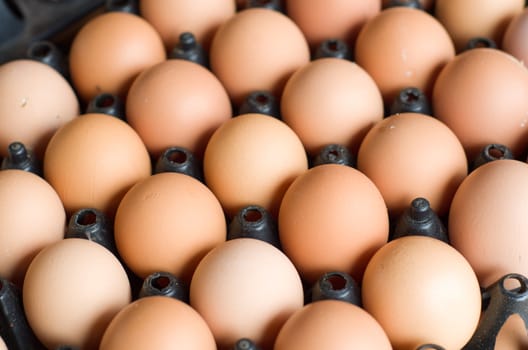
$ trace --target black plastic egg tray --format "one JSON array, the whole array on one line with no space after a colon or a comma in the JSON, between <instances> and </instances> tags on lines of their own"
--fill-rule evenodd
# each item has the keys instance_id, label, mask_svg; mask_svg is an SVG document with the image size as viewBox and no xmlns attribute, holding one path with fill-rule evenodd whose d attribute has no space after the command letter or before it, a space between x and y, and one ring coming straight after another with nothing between
<instances>
[{"instance_id":1,"label":"black plastic egg tray","mask_svg":"<svg viewBox=\"0 0 528 350\"><path fill-rule=\"evenodd\" d=\"M49 40L60 46L66 47L76 29L88 18L104 8L105 0L0 0L0 64L13 59L25 57L29 46L33 41Z\"/></svg>"}]
</instances>

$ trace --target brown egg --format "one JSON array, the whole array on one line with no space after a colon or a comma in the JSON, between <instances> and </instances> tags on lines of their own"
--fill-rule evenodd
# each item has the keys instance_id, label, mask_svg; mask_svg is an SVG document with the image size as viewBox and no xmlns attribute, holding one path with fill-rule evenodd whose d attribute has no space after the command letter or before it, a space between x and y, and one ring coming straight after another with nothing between
<instances>
[{"instance_id":1,"label":"brown egg","mask_svg":"<svg viewBox=\"0 0 528 350\"><path fill-rule=\"evenodd\" d=\"M137 275L143 278L157 271L169 272L189 282L197 264L208 251L226 239L226 223L221 205L213 194L204 184L192 177L181 173L168 172L154 175L139 182L128 191L120 203L115 218L114 233L118 252L128 267Z\"/></svg>"},{"instance_id":2,"label":"brown egg","mask_svg":"<svg viewBox=\"0 0 528 350\"><path fill-rule=\"evenodd\" d=\"M312 48L314 48L326 39L341 39L353 47L357 34L366 21L375 16L381 9L381 0L361 1L337 0L289 0L285 2L286 14L299 26Z\"/></svg>"},{"instance_id":3,"label":"brown egg","mask_svg":"<svg viewBox=\"0 0 528 350\"><path fill-rule=\"evenodd\" d=\"M495 350L524 350L528 349L528 338L524 321L519 314L512 314L507 320L499 332L496 339Z\"/></svg>"},{"instance_id":4,"label":"brown egg","mask_svg":"<svg viewBox=\"0 0 528 350\"><path fill-rule=\"evenodd\" d=\"M437 239L424 236L407 236L391 241L377 251L368 264L362 283L362 299L364 308L377 319L388 335L394 349L415 349L422 344L433 343L441 346L445 349L461 349L469 340L473 334L479 321L481 308L481 295L477 278L469 263L456 249Z\"/></svg>"},{"instance_id":5,"label":"brown egg","mask_svg":"<svg viewBox=\"0 0 528 350\"><path fill-rule=\"evenodd\" d=\"M248 205L259 205L276 217L283 194L294 179L308 168L307 156L300 140L293 130L280 120L261 114L245 114L236 117L226 122L216 130L210 139L205 152L203 165L205 179L208 186L218 198L227 214L231 217L242 208Z\"/></svg>"},{"instance_id":6,"label":"brown egg","mask_svg":"<svg viewBox=\"0 0 528 350\"><path fill-rule=\"evenodd\" d=\"M384 108L381 94L374 81L369 74L356 64L346 60L334 58L326 58L313 61L299 69L290 77L283 91L281 106L282 119L293 129L300 138L305 148L310 154L315 155L326 145L334 143L345 145L352 153L356 155L360 143L367 132L373 124L383 118Z\"/></svg>"},{"instance_id":7,"label":"brown egg","mask_svg":"<svg viewBox=\"0 0 528 350\"><path fill-rule=\"evenodd\" d=\"M96 349L104 331L116 313L131 301L131 293L127 274L117 258L103 246L88 240L77 238L68 238L60 241L46 247L33 259L27 271L22 292L24 308L29 325L41 342L50 349L66 344L87 349Z\"/></svg>"},{"instance_id":8,"label":"brown egg","mask_svg":"<svg viewBox=\"0 0 528 350\"><path fill-rule=\"evenodd\" d=\"M126 107L127 121L138 132L151 154L157 158L167 147L178 146L186 148L201 158L210 136L217 127L232 116L232 107L227 93L217 78L207 69L191 61L170 59L145 70L133 83L127 96Z\"/></svg>"},{"instance_id":9,"label":"brown egg","mask_svg":"<svg viewBox=\"0 0 528 350\"><path fill-rule=\"evenodd\" d=\"M371 179L379 189L393 218L400 215L413 199L420 197L426 198L435 212L441 216L447 213L453 196L458 186L467 175L468 167L463 147L455 135L445 124L434 118L426 115L415 113L401 113L389 117L376 124L366 135L360 147L357 159L358 169Z\"/></svg>"},{"instance_id":10,"label":"brown egg","mask_svg":"<svg viewBox=\"0 0 528 350\"><path fill-rule=\"evenodd\" d=\"M493 39L500 47L502 37L507 25L515 15L519 13L523 10L525 2L522 0L504 0L500 1L488 0L467 0L463 1L455 0L435 0L435 16L443 25L449 33L455 44L457 51L461 51L467 44L470 39L477 37L483 37Z\"/></svg>"},{"instance_id":11,"label":"brown egg","mask_svg":"<svg viewBox=\"0 0 528 350\"><path fill-rule=\"evenodd\" d=\"M502 40L501 48L521 61L524 65L528 64L528 45L524 39L526 37L528 29L528 10L526 7L523 11L515 15L508 24L504 33Z\"/></svg>"},{"instance_id":12,"label":"brown egg","mask_svg":"<svg viewBox=\"0 0 528 350\"><path fill-rule=\"evenodd\" d=\"M97 16L88 21L75 36L71 45L69 56L70 73L74 85L81 98L86 102L101 93L112 93L124 98L131 83L138 74L145 69L164 60L166 56L164 45L158 33L145 19L130 13L112 11Z\"/></svg>"},{"instance_id":13,"label":"brown egg","mask_svg":"<svg viewBox=\"0 0 528 350\"><path fill-rule=\"evenodd\" d=\"M318 350L322 349L343 350L349 349L362 350L391 350L392 348L386 333L377 321L363 309L355 305L337 300L321 300L307 305L293 314L279 331L273 350Z\"/></svg>"},{"instance_id":14,"label":"brown egg","mask_svg":"<svg viewBox=\"0 0 528 350\"><path fill-rule=\"evenodd\" d=\"M486 48L477 48L460 54L443 69L435 83L432 101L435 116L449 126L461 141L470 160L474 159L484 146L491 143L497 143L505 145L513 151L515 157L520 156L528 146L528 78L528 70L517 60L513 56L498 50Z\"/></svg>"},{"instance_id":15,"label":"brown egg","mask_svg":"<svg viewBox=\"0 0 528 350\"><path fill-rule=\"evenodd\" d=\"M358 36L355 47L355 60L361 66L373 77L382 93L386 104L391 103L398 92L402 89L410 86L418 88L430 96L433 84L441 68L454 57L455 52L453 44L447 32L435 18L424 11L406 7L394 7L382 11L364 25Z\"/></svg>"},{"instance_id":16,"label":"brown egg","mask_svg":"<svg viewBox=\"0 0 528 350\"><path fill-rule=\"evenodd\" d=\"M101 340L100 350L133 350L148 349L167 350L171 349L192 350L216 350L215 341L211 332L203 318L193 309L182 301L167 296L152 296L139 299L122 308L112 320L108 326Z\"/></svg>"},{"instance_id":17,"label":"brown egg","mask_svg":"<svg viewBox=\"0 0 528 350\"><path fill-rule=\"evenodd\" d=\"M45 154L43 168L45 179L52 185L59 195L68 214L82 208L91 207L102 211L112 218L121 199L131 186L140 180L151 175L151 162L147 151L139 136L129 125L115 117L103 114L94 113L81 115L63 126L55 133L50 141Z\"/></svg>"},{"instance_id":18,"label":"brown egg","mask_svg":"<svg viewBox=\"0 0 528 350\"><path fill-rule=\"evenodd\" d=\"M0 244L3 252L0 256L0 276L9 280L21 286L28 266L36 254L46 246L62 239L64 235L66 215L61 201L54 189L40 177L32 173L20 170L1 170L0 175L0 202L2 206L0 212Z\"/></svg>"},{"instance_id":19,"label":"brown egg","mask_svg":"<svg viewBox=\"0 0 528 350\"><path fill-rule=\"evenodd\" d=\"M74 91L67 81L55 70L46 64L31 60L14 60L0 66L0 96L2 96L2 103L0 103L0 155L6 157L8 150L8 145L13 142L21 142L28 148L33 150L38 158L42 157L47 144L55 131L61 126L77 116L79 112L79 105Z\"/></svg>"},{"instance_id":20,"label":"brown egg","mask_svg":"<svg viewBox=\"0 0 528 350\"><path fill-rule=\"evenodd\" d=\"M301 31L291 19L277 11L260 8L251 8L237 13L219 27L213 39L210 51L210 63L212 71L216 74L227 90L230 97L236 104L240 104L247 95L256 90L265 90L274 93L277 98L281 95L284 84L292 73L311 59L308 45Z\"/></svg>"},{"instance_id":21,"label":"brown egg","mask_svg":"<svg viewBox=\"0 0 528 350\"><path fill-rule=\"evenodd\" d=\"M482 286L487 287L507 273L519 273L523 275L528 275L528 257L524 248L528 244L525 233L528 228L528 218L525 214L525 209L528 204L528 164L520 161L503 159L491 162L478 167L462 182L455 195L451 206L449 218L449 234L452 245L462 253L471 264L477 275Z\"/></svg>"},{"instance_id":22,"label":"brown egg","mask_svg":"<svg viewBox=\"0 0 528 350\"><path fill-rule=\"evenodd\" d=\"M360 281L368 259L388 240L389 226L387 209L379 191L371 180L354 168L335 164L326 164L314 167L297 178L288 189L283 198L279 213L278 224L281 243L284 251L293 262L304 279L313 284L326 271L345 271Z\"/></svg>"},{"instance_id":23,"label":"brown egg","mask_svg":"<svg viewBox=\"0 0 528 350\"><path fill-rule=\"evenodd\" d=\"M139 5L140 15L154 26L161 36L167 50L171 50L179 41L179 35L184 32L192 32L195 36L198 42L202 44L204 48L208 49L213 36L220 25L234 15L236 10L236 3L232 0L168 0L160 1L140 0Z\"/></svg>"},{"instance_id":24,"label":"brown egg","mask_svg":"<svg viewBox=\"0 0 528 350\"><path fill-rule=\"evenodd\" d=\"M213 333L219 349L224 350L231 349L237 340L244 337L251 339L262 349L270 349L281 327L292 314L303 306L303 292L301 280L291 261L278 249L266 242L251 238L237 238L223 243L209 252L198 265L190 285L190 305L199 312L206 321Z\"/></svg>"}]
</instances>

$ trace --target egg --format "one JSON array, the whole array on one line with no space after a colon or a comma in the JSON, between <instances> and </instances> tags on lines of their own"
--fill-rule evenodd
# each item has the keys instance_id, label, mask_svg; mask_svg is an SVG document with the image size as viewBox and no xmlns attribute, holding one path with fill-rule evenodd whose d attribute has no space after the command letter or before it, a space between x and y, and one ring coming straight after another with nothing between
<instances>
[{"instance_id":1,"label":"egg","mask_svg":"<svg viewBox=\"0 0 528 350\"><path fill-rule=\"evenodd\" d=\"M476 48L460 54L445 66L435 82L432 101L435 116L449 127L457 136L462 143L470 160L474 159L480 150L488 144L495 143L503 144L511 149L515 157L519 157L528 147L528 76L528 70L514 57L502 51L488 48Z\"/></svg>"},{"instance_id":2,"label":"egg","mask_svg":"<svg viewBox=\"0 0 528 350\"><path fill-rule=\"evenodd\" d=\"M24 310L30 327L45 346L50 349L66 344L86 349L97 348L103 333L115 314L131 301L131 291L126 272L120 262L109 250L94 242L78 238L68 238L50 245L40 251L32 261L27 271L22 292Z\"/></svg>"},{"instance_id":3,"label":"egg","mask_svg":"<svg viewBox=\"0 0 528 350\"><path fill-rule=\"evenodd\" d=\"M509 22L505 30L502 40L501 48L519 60L525 65L528 63L528 46L523 39L526 37L526 33L528 29L528 9L526 8L521 12L516 14Z\"/></svg>"},{"instance_id":4,"label":"egg","mask_svg":"<svg viewBox=\"0 0 528 350\"><path fill-rule=\"evenodd\" d=\"M388 240L389 226L388 214L382 195L371 180L354 168L337 164L324 164L312 168L295 179L286 192L281 203L278 219L279 235L283 250L295 265L304 280L312 284L327 271L343 271L352 275L356 280L360 280L368 260Z\"/></svg>"},{"instance_id":5,"label":"egg","mask_svg":"<svg viewBox=\"0 0 528 350\"><path fill-rule=\"evenodd\" d=\"M3 252L0 256L0 276L9 280L21 286L27 269L31 261L38 252L45 247L64 238L66 215L61 201L55 190L42 178L32 173L20 170L1 170L0 175L0 243Z\"/></svg>"},{"instance_id":6,"label":"egg","mask_svg":"<svg viewBox=\"0 0 528 350\"><path fill-rule=\"evenodd\" d=\"M32 60L18 59L0 65L0 95L2 99L0 106L0 156L6 157L8 153L8 146L13 142L21 142L35 153L37 157L41 158L49 140L55 131L61 126L79 115L79 103L72 87L58 72L46 64Z\"/></svg>"},{"instance_id":7,"label":"egg","mask_svg":"<svg viewBox=\"0 0 528 350\"><path fill-rule=\"evenodd\" d=\"M259 205L276 217L281 200L287 188L296 177L308 169L308 162L306 154L301 141L294 131L283 122L268 115L252 113L237 116L223 123L212 135L206 147L203 163L205 182L219 200L228 216L232 218L239 210L248 205Z\"/></svg>"},{"instance_id":8,"label":"egg","mask_svg":"<svg viewBox=\"0 0 528 350\"><path fill-rule=\"evenodd\" d=\"M357 38L355 46L355 61L371 75L377 84L383 96L386 105L390 104L401 89L411 86L418 88L425 92L426 96L430 96L435 79L442 67L454 57L455 49L452 41L444 27L431 15L421 10L405 7L393 7L382 11L363 26Z\"/></svg>"},{"instance_id":9,"label":"egg","mask_svg":"<svg viewBox=\"0 0 528 350\"><path fill-rule=\"evenodd\" d=\"M453 247L437 239L424 236L406 236L389 242L377 251L367 265L362 283L362 300L364 308L378 321L386 332L394 349L415 349L422 344L433 343L441 346L445 349L462 349L472 336L479 322L481 307L481 296L478 280L468 261Z\"/></svg>"},{"instance_id":10,"label":"egg","mask_svg":"<svg viewBox=\"0 0 528 350\"><path fill-rule=\"evenodd\" d=\"M368 350L388 350L392 349L389 339L381 326L373 317L360 307L346 302L334 300L323 300L308 304L293 314L279 331L273 350L315 350L324 349L343 350L347 349Z\"/></svg>"},{"instance_id":11,"label":"egg","mask_svg":"<svg viewBox=\"0 0 528 350\"><path fill-rule=\"evenodd\" d=\"M119 254L129 268L137 275L144 278L157 271L169 272L189 282L197 264L206 253L226 239L226 223L221 205L215 196L203 183L185 174L169 172L154 175L135 184L125 195L120 203L115 216L114 233Z\"/></svg>"},{"instance_id":12,"label":"egg","mask_svg":"<svg viewBox=\"0 0 528 350\"><path fill-rule=\"evenodd\" d=\"M353 46L358 32L367 20L373 17L381 11L381 0L361 1L335 0L289 0L285 2L287 14L299 27L308 41L309 45L314 48L325 40L330 38L344 40L348 45Z\"/></svg>"},{"instance_id":13,"label":"egg","mask_svg":"<svg viewBox=\"0 0 528 350\"><path fill-rule=\"evenodd\" d=\"M103 335L99 350L136 350L153 348L160 350L166 349L199 350L216 350L215 341L209 328L201 316L188 305L181 301L173 298L162 296L151 296L138 299L123 308L114 316Z\"/></svg>"},{"instance_id":14,"label":"egg","mask_svg":"<svg viewBox=\"0 0 528 350\"><path fill-rule=\"evenodd\" d=\"M357 158L357 168L372 180L381 193L392 217L400 215L416 197L422 197L429 201L431 207L440 217L447 213L454 194L459 185L469 172L466 157L461 143L453 132L443 123L439 120L423 114L415 113L402 113L390 116L377 123L367 134L361 143Z\"/></svg>"},{"instance_id":15,"label":"egg","mask_svg":"<svg viewBox=\"0 0 528 350\"><path fill-rule=\"evenodd\" d=\"M468 176L460 185L454 197L450 210L448 229L450 240L453 246L461 252L471 264L477 275L482 286L487 287L507 273L519 273L523 275L528 275L528 262L524 248L525 232L528 226L528 220L523 210L528 193L528 164L517 160L501 159L484 164L473 171Z\"/></svg>"},{"instance_id":16,"label":"egg","mask_svg":"<svg viewBox=\"0 0 528 350\"><path fill-rule=\"evenodd\" d=\"M523 10L525 3L523 0L504 0L499 2L492 0L468 0L464 1L452 0L436 0L434 9L435 13L435 17L439 20L449 33L455 44L457 51L462 51L470 39L477 37L485 37L494 40L500 47L502 37L507 25L512 18Z\"/></svg>"},{"instance_id":17,"label":"egg","mask_svg":"<svg viewBox=\"0 0 528 350\"><path fill-rule=\"evenodd\" d=\"M159 1L141 0L139 3L139 11L142 17L152 24L161 36L167 51L173 49L179 41L179 35L184 32L192 32L196 38L198 42L208 49L213 36L220 25L234 15L236 10L236 3L232 0L171 0Z\"/></svg>"},{"instance_id":18,"label":"egg","mask_svg":"<svg viewBox=\"0 0 528 350\"><path fill-rule=\"evenodd\" d=\"M495 349L500 350L511 350L528 349L528 337L526 333L526 327L524 321L519 314L512 314L506 321L503 325L497 336L496 340Z\"/></svg>"},{"instance_id":19,"label":"egg","mask_svg":"<svg viewBox=\"0 0 528 350\"><path fill-rule=\"evenodd\" d=\"M211 329L219 350L231 349L239 338L248 338L255 342L261 349L271 349L278 332L289 317L303 306L303 292L301 280L293 264L281 251L269 243L253 238L237 238L225 242L211 250L200 262L194 273L190 286L190 305L201 314Z\"/></svg>"},{"instance_id":20,"label":"egg","mask_svg":"<svg viewBox=\"0 0 528 350\"><path fill-rule=\"evenodd\" d=\"M87 21L75 35L69 51L69 62L71 78L74 86L83 101L87 102L101 93L109 93L117 95L124 99L131 83L140 72L149 67L166 59L166 52L161 38L151 24L141 17L130 13L118 11L111 11L94 17Z\"/></svg>"},{"instance_id":21,"label":"egg","mask_svg":"<svg viewBox=\"0 0 528 350\"><path fill-rule=\"evenodd\" d=\"M239 12L230 18L219 27L213 38L210 50L210 63L211 69L224 85L230 97L236 105L240 105L249 94L256 90L262 90L269 91L279 98L286 81L293 72L310 61L310 53L307 41L298 26L289 18L280 12L262 8L251 8Z\"/></svg>"},{"instance_id":22,"label":"egg","mask_svg":"<svg viewBox=\"0 0 528 350\"><path fill-rule=\"evenodd\" d=\"M100 210L113 219L117 207L121 199L131 186L140 180L151 175L151 161L145 146L136 132L125 122L115 117L103 114L90 113L84 114L64 125L54 134L49 143L44 156L43 169L45 179L52 185L59 195L68 215L80 209L90 207Z\"/></svg>"},{"instance_id":23,"label":"egg","mask_svg":"<svg viewBox=\"0 0 528 350\"><path fill-rule=\"evenodd\" d=\"M281 113L283 121L291 127L300 138L307 152L313 156L319 152L324 146L334 143L345 145L352 153L356 155L360 143L367 132L375 123L383 118L384 108L382 96L372 77L360 66L350 61L334 58L326 58L313 61L297 70L286 83L281 100Z\"/></svg>"},{"instance_id":24,"label":"egg","mask_svg":"<svg viewBox=\"0 0 528 350\"><path fill-rule=\"evenodd\" d=\"M157 157L166 149L172 146L184 147L201 158L209 138L215 129L232 116L232 110L230 101L226 91L218 79L207 69L195 63L179 59L170 59L152 66L141 73L134 81L127 96L126 105L127 121L138 133L152 156Z\"/></svg>"}]
</instances>

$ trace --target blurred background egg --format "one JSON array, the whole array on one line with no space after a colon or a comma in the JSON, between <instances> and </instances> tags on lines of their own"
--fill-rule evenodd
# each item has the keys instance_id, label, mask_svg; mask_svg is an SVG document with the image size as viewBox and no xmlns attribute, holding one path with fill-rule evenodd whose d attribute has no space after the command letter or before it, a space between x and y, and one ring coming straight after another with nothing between
<instances>
[{"instance_id":1,"label":"blurred background egg","mask_svg":"<svg viewBox=\"0 0 528 350\"><path fill-rule=\"evenodd\" d=\"M360 1L338 0L285 0L286 14L297 24L302 31L312 49L328 39L338 39L343 40L352 48L359 31L366 21L376 15L381 9L381 0Z\"/></svg>"},{"instance_id":2,"label":"blurred background egg","mask_svg":"<svg viewBox=\"0 0 528 350\"><path fill-rule=\"evenodd\" d=\"M117 95L124 99L129 87L136 76L145 69L164 60L167 56L161 38L152 25L144 19L134 14L122 12L108 12L94 17L82 26L74 38L69 53L69 63L71 76L74 87L84 102L87 102L100 93L109 93Z\"/></svg>"},{"instance_id":3,"label":"blurred background egg","mask_svg":"<svg viewBox=\"0 0 528 350\"><path fill-rule=\"evenodd\" d=\"M259 205L276 217L284 193L293 180L308 168L308 160L301 141L294 131L283 122L271 116L253 113L239 115L225 122L214 132L207 145L203 162L205 182L219 200L229 217L233 217L239 210L248 205Z\"/></svg>"},{"instance_id":4,"label":"blurred background egg","mask_svg":"<svg viewBox=\"0 0 528 350\"><path fill-rule=\"evenodd\" d=\"M456 249L437 239L424 236L407 236L391 241L377 251L367 265L362 283L362 299L364 308L382 325L395 349L415 349L422 344L433 343L441 346L445 349L462 349L472 336L478 324L481 310L481 294L477 278L469 263Z\"/></svg>"},{"instance_id":5,"label":"blurred background egg","mask_svg":"<svg viewBox=\"0 0 528 350\"><path fill-rule=\"evenodd\" d=\"M215 341L211 332L203 318L193 309L182 301L167 296L151 296L138 299L121 309L112 320L105 331L101 341L100 350L133 350L148 349L167 350L171 349L192 350L216 350Z\"/></svg>"},{"instance_id":6,"label":"blurred background egg","mask_svg":"<svg viewBox=\"0 0 528 350\"><path fill-rule=\"evenodd\" d=\"M148 68L135 79L128 94L126 102L126 113L128 123L137 131L153 157L157 157L168 147L177 146L186 148L201 158L210 136L217 127L232 116L232 110L229 96L220 82L209 70L195 63L179 59L170 59Z\"/></svg>"},{"instance_id":7,"label":"blurred background egg","mask_svg":"<svg viewBox=\"0 0 528 350\"><path fill-rule=\"evenodd\" d=\"M211 68L223 84L234 103L238 105L252 92L256 90L263 90L272 92L277 98L281 95L284 84L292 73L310 60L310 52L307 41L298 26L288 17L277 11L261 8L252 8L238 12L219 27L213 39L210 50L210 62Z\"/></svg>"},{"instance_id":8,"label":"blurred background egg","mask_svg":"<svg viewBox=\"0 0 528 350\"><path fill-rule=\"evenodd\" d=\"M129 268L140 277L145 278L150 274L159 271L169 272L188 282L192 275L197 264L206 253L226 239L226 223L221 205L211 191L202 183L188 175L170 172L153 175L139 182L129 190L120 202L115 218L114 234L119 254Z\"/></svg>"},{"instance_id":9,"label":"blurred background egg","mask_svg":"<svg viewBox=\"0 0 528 350\"><path fill-rule=\"evenodd\" d=\"M36 156L41 158L49 140L55 131L61 126L77 116L79 112L79 104L73 88L57 71L45 64L37 61L20 59L8 62L0 66L0 94L2 103L0 103L0 156L7 156L8 145L13 142L21 142L28 148L34 151Z\"/></svg>"},{"instance_id":10,"label":"blurred background egg","mask_svg":"<svg viewBox=\"0 0 528 350\"><path fill-rule=\"evenodd\" d=\"M151 161L146 148L138 135L128 124L117 118L109 115L93 113L84 114L64 125L54 134L48 145L44 158L43 170L45 179L50 183L60 196L68 215L82 208L94 208L100 210L113 219L117 207L121 199L131 186L140 180L151 175Z\"/></svg>"},{"instance_id":11,"label":"blurred background egg","mask_svg":"<svg viewBox=\"0 0 528 350\"><path fill-rule=\"evenodd\" d=\"M32 173L20 170L1 170L0 175L0 244L2 248L2 254L0 254L0 276L21 286L27 269L31 261L38 252L48 245L63 239L65 230L66 217L63 205L57 193L47 182L40 177Z\"/></svg>"},{"instance_id":12,"label":"blurred background egg","mask_svg":"<svg viewBox=\"0 0 528 350\"><path fill-rule=\"evenodd\" d=\"M371 179L380 191L392 217L399 215L416 197L422 197L428 200L432 209L441 216L447 213L453 196L457 188L467 174L468 168L466 157L462 145L453 132L444 124L435 118L417 113L402 113L390 116L377 123L367 134L363 140L358 153L357 162L358 169Z\"/></svg>"},{"instance_id":13,"label":"blurred background egg","mask_svg":"<svg viewBox=\"0 0 528 350\"><path fill-rule=\"evenodd\" d=\"M237 238L225 242L211 250L200 262L193 276L190 286L190 305L201 314L211 329L220 350L232 349L237 340L244 337L253 340L261 349L271 349L274 341L281 327L292 314L303 306L304 297L301 280L293 264L281 251L269 243L253 238Z\"/></svg>"},{"instance_id":14,"label":"blurred background egg","mask_svg":"<svg viewBox=\"0 0 528 350\"><path fill-rule=\"evenodd\" d=\"M528 44L524 39L528 34L528 8L524 8L522 12L516 14L509 22L502 38L501 48L519 60L525 65L528 64Z\"/></svg>"},{"instance_id":15,"label":"blurred background egg","mask_svg":"<svg viewBox=\"0 0 528 350\"><path fill-rule=\"evenodd\" d=\"M22 292L24 309L29 324L37 337L47 348L52 349L65 344L85 349L96 349L107 326L118 311L130 302L131 298L130 284L125 270L117 258L105 247L89 240L77 238L68 238L47 246L33 259L27 271Z\"/></svg>"},{"instance_id":16,"label":"blurred background egg","mask_svg":"<svg viewBox=\"0 0 528 350\"><path fill-rule=\"evenodd\" d=\"M197 40L204 48L208 49L214 34L220 25L235 14L236 6L234 0L171 0L155 1L147 0L139 0L139 9L141 16L151 23L161 36L167 51L173 49L178 42L180 34L184 32L189 32L193 33Z\"/></svg>"},{"instance_id":17,"label":"blurred background egg","mask_svg":"<svg viewBox=\"0 0 528 350\"><path fill-rule=\"evenodd\" d=\"M468 176L460 185L454 197L450 210L448 230L451 244L463 254L472 266L476 273L482 286L487 287L507 273L518 273L528 277L528 259L525 248L527 237L525 233L528 228L528 219L524 209L528 203L528 164L520 161L503 159L490 162L479 167L472 172Z\"/></svg>"},{"instance_id":18,"label":"blurred background egg","mask_svg":"<svg viewBox=\"0 0 528 350\"><path fill-rule=\"evenodd\" d=\"M312 61L299 69L290 77L283 91L281 103L281 113L283 121L289 125L300 138L307 152L315 156L325 145L337 143L346 146L352 154L356 154L360 143L367 132L373 124L383 118L384 108L382 96L374 81L366 71L355 63L346 60L334 58L325 58Z\"/></svg>"},{"instance_id":19,"label":"blurred background egg","mask_svg":"<svg viewBox=\"0 0 528 350\"><path fill-rule=\"evenodd\" d=\"M317 350L324 349L343 350L347 349L368 350L390 350L392 347L385 332L379 323L363 309L355 305L337 300L321 300L307 305L293 314L280 330L274 346L274 350Z\"/></svg>"},{"instance_id":20,"label":"blurred background egg","mask_svg":"<svg viewBox=\"0 0 528 350\"><path fill-rule=\"evenodd\" d=\"M336 164L327 164L314 167L298 177L290 186L283 197L278 218L279 235L283 250L295 265L304 280L312 284L323 274L328 271L343 271L352 275L356 280L360 280L368 260L388 240L389 222L386 206L379 191L371 180L354 168Z\"/></svg>"},{"instance_id":21,"label":"blurred background egg","mask_svg":"<svg viewBox=\"0 0 528 350\"><path fill-rule=\"evenodd\" d=\"M363 26L357 38L355 49L355 61L367 71L375 80L384 98L386 104L391 103L396 95L401 89L411 86L418 88L425 92L426 96L430 96L433 84L441 68L454 57L455 51L453 43L444 27L431 15L424 11L407 7L393 7L382 11Z\"/></svg>"},{"instance_id":22,"label":"blurred background egg","mask_svg":"<svg viewBox=\"0 0 528 350\"><path fill-rule=\"evenodd\" d=\"M462 51L465 47L470 39L477 37L482 37L494 40L496 44L500 46L503 34L508 24L514 16L522 11L525 5L525 1L521 0L504 0L500 1L490 0L467 0L463 1L455 0L435 0L435 17L439 20L449 33L454 42L458 52Z\"/></svg>"},{"instance_id":23,"label":"blurred background egg","mask_svg":"<svg viewBox=\"0 0 528 350\"><path fill-rule=\"evenodd\" d=\"M525 152L528 145L528 70L514 57L502 51L489 48L476 48L462 53L446 65L439 75L435 83L432 100L434 115L448 126L457 136L465 148L468 159L473 160L481 149L486 145L492 143L503 144L511 149L516 158Z\"/></svg>"}]
</instances>

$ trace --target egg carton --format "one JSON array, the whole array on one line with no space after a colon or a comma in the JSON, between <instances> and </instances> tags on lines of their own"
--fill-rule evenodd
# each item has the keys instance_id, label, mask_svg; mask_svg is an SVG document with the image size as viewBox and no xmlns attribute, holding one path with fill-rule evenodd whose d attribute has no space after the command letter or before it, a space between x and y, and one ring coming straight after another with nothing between
<instances>
[{"instance_id":1,"label":"egg carton","mask_svg":"<svg viewBox=\"0 0 528 350\"><path fill-rule=\"evenodd\" d=\"M50 40L59 44L67 45L74 31L82 24L84 19L100 11L105 3L104 0L4 0L0 2L0 64L18 58L25 57L29 46L33 42L43 40Z\"/></svg>"}]
</instances>

